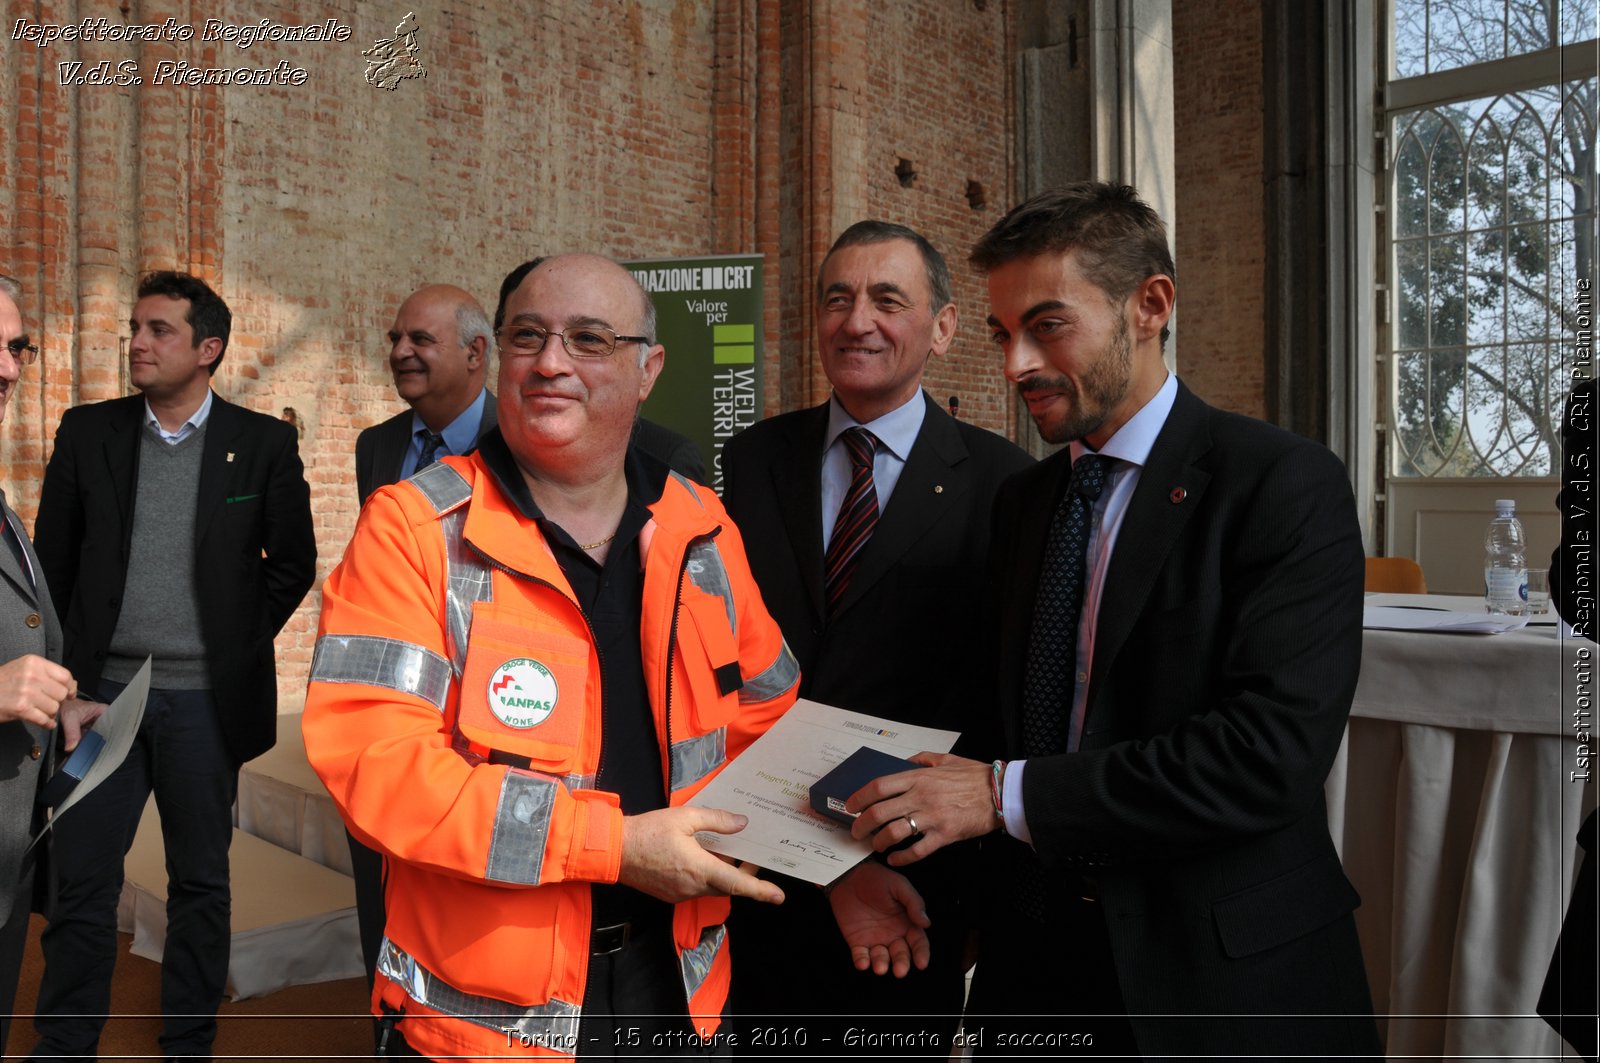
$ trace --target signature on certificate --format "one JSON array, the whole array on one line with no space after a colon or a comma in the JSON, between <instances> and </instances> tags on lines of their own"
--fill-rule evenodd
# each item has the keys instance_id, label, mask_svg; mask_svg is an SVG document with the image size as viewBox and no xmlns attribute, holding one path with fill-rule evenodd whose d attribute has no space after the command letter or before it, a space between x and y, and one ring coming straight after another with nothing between
<instances>
[{"instance_id":1,"label":"signature on certificate","mask_svg":"<svg viewBox=\"0 0 1600 1063\"><path fill-rule=\"evenodd\" d=\"M821 844L801 842L788 838L780 838L776 844L794 849L802 853L808 853L819 858L836 862L840 862L841 858L831 847Z\"/></svg>"}]
</instances>

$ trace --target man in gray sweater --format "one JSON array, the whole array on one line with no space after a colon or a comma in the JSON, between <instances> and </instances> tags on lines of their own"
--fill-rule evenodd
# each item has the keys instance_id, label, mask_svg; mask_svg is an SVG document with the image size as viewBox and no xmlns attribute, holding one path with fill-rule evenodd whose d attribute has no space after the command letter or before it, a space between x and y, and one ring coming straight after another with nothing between
<instances>
[{"instance_id":1,"label":"man in gray sweater","mask_svg":"<svg viewBox=\"0 0 1600 1063\"><path fill-rule=\"evenodd\" d=\"M153 658L151 692L138 738L123 764L56 827L52 859L54 895L43 943L46 965L39 996L35 1057L93 1058L109 1006L122 861L152 793L160 814L169 871L166 938L162 969L163 1051L166 1056L209 1056L228 965L230 922L228 847L239 766L272 746L276 733L276 682L273 640L314 581L316 552L309 497L293 425L224 401L209 386L230 337L231 313L213 289L189 274L162 271L143 279L130 321L129 377L142 394L71 409L63 416L45 478L36 528L40 557L65 634L64 661L86 691L110 702L149 656Z\"/></svg>"}]
</instances>

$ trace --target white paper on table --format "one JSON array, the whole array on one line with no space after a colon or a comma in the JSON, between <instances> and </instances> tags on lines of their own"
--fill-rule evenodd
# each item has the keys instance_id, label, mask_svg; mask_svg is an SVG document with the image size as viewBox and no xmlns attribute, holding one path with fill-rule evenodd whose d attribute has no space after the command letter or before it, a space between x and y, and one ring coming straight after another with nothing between
<instances>
[{"instance_id":1,"label":"white paper on table","mask_svg":"<svg viewBox=\"0 0 1600 1063\"><path fill-rule=\"evenodd\" d=\"M1443 610L1423 607L1370 606L1364 606L1363 628L1369 629L1434 632L1439 633L1483 633L1496 634L1520 629L1528 624L1528 617Z\"/></svg>"},{"instance_id":2,"label":"white paper on table","mask_svg":"<svg viewBox=\"0 0 1600 1063\"><path fill-rule=\"evenodd\" d=\"M50 818L30 844L29 849L43 837L59 818L85 797L123 763L140 728L150 687L151 657L147 656L146 661L118 696L92 725L92 729L104 738L105 744L81 781L76 784L69 795L53 810Z\"/></svg>"},{"instance_id":3,"label":"white paper on table","mask_svg":"<svg viewBox=\"0 0 1600 1063\"><path fill-rule=\"evenodd\" d=\"M847 826L813 812L809 804L809 786L864 745L904 758L922 751L949 752L960 732L916 726L853 712L802 699L687 803L692 806L723 809L748 816L748 826L733 835L702 831L695 836L706 849L824 886L873 852L870 842L853 840Z\"/></svg>"}]
</instances>

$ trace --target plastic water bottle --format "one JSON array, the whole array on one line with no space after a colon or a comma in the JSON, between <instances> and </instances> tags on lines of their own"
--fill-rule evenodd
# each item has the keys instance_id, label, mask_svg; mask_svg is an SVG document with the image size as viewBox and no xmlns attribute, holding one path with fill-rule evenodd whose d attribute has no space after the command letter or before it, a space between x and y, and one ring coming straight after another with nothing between
<instances>
[{"instance_id":1,"label":"plastic water bottle","mask_svg":"<svg viewBox=\"0 0 1600 1063\"><path fill-rule=\"evenodd\" d=\"M1522 526L1516 516L1514 500L1500 499L1495 502L1496 516L1489 524L1485 534L1485 558L1484 567L1486 607L1489 613L1519 616L1527 612L1527 584L1526 541Z\"/></svg>"}]
</instances>

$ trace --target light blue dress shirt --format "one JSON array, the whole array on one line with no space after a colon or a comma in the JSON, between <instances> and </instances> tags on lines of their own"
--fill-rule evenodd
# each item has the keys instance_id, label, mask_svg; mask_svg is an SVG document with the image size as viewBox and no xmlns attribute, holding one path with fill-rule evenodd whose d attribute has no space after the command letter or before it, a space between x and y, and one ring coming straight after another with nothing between
<instances>
[{"instance_id":1,"label":"light blue dress shirt","mask_svg":"<svg viewBox=\"0 0 1600 1063\"><path fill-rule=\"evenodd\" d=\"M440 433L445 443L437 452L438 457L469 453L475 446L487 395L486 389L481 389L474 401ZM413 412L411 438L402 464L400 480L408 479L416 472L422 451L422 437L417 433L430 431L419 416Z\"/></svg>"}]
</instances>

